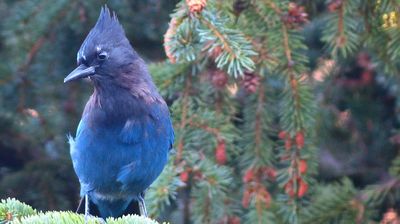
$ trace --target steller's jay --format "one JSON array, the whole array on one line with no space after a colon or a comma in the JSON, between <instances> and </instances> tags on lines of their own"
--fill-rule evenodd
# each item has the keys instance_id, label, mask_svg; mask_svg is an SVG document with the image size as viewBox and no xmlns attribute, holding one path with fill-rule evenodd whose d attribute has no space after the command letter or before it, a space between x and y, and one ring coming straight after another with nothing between
<instances>
[{"instance_id":1,"label":"steller's jay","mask_svg":"<svg viewBox=\"0 0 400 224\"><path fill-rule=\"evenodd\" d=\"M97 215L103 218L120 216L133 213L147 215L144 200L144 192L159 175L167 162L169 152L174 140L174 134L168 107L155 86L144 62L131 46L115 14L111 14L110 10L106 6L102 9L96 24L84 41L77 54L78 67L65 78L64 82L85 78L89 78L94 86L94 91L85 107L75 138L69 137L70 151L74 169L79 179L81 189L80 193L82 198L77 212L85 213L85 218L89 215Z\"/></svg>"}]
</instances>

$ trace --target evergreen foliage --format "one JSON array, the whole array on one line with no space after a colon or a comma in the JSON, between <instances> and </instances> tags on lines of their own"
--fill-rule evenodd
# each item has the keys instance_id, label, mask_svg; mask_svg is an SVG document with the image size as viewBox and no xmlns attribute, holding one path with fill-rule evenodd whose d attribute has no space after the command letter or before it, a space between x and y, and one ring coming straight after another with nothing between
<instances>
[{"instance_id":1,"label":"evergreen foliage","mask_svg":"<svg viewBox=\"0 0 400 224\"><path fill-rule=\"evenodd\" d=\"M31 207L30 206L20 202L18 200L7 198L9 199L5 199L1 200L0 207L0 222L5 222L6 220L10 220L19 219L22 217L36 214L38 212Z\"/></svg>"},{"instance_id":2,"label":"evergreen foliage","mask_svg":"<svg viewBox=\"0 0 400 224\"><path fill-rule=\"evenodd\" d=\"M40 224L44 223L51 224L78 224L84 223L84 215L71 212L58 212L54 211L44 212L38 212L30 206L15 199L7 199L1 201L0 206L0 223L27 224ZM113 224L127 224L131 223L140 224L157 224L158 222L152 220L147 218L135 215L128 215L117 219L109 218L105 221L108 223ZM87 224L100 224L105 223L101 218L89 217Z\"/></svg>"},{"instance_id":3,"label":"evergreen foliage","mask_svg":"<svg viewBox=\"0 0 400 224\"><path fill-rule=\"evenodd\" d=\"M310 200L310 206L303 210L304 218L301 222L308 223L362 223L370 214L368 209L357 197L357 191L349 179L344 179L339 183L317 187L313 196Z\"/></svg>"}]
</instances>

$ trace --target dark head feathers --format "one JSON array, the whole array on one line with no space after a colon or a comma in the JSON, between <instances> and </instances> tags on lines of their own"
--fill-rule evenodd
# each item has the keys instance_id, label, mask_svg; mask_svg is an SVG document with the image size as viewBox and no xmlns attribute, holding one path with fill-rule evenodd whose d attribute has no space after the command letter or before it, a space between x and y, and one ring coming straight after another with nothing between
<instances>
[{"instance_id":1,"label":"dark head feathers","mask_svg":"<svg viewBox=\"0 0 400 224\"><path fill-rule=\"evenodd\" d=\"M125 35L123 28L119 22L117 16L115 12L111 12L107 6L103 6L101 10L100 14L96 23L94 27L93 27L81 46L79 51L77 55L78 62L83 59L88 58L95 53L96 49L100 47L106 49L115 48L121 45L129 46L130 49L131 47Z\"/></svg>"},{"instance_id":2,"label":"dark head feathers","mask_svg":"<svg viewBox=\"0 0 400 224\"><path fill-rule=\"evenodd\" d=\"M110 29L114 31L119 31L123 33L124 33L123 29L121 25L118 20L117 16L115 12L111 12L107 6L106 4L104 7L102 7L99 17L95 26L93 29L95 30L102 31L106 31Z\"/></svg>"}]
</instances>

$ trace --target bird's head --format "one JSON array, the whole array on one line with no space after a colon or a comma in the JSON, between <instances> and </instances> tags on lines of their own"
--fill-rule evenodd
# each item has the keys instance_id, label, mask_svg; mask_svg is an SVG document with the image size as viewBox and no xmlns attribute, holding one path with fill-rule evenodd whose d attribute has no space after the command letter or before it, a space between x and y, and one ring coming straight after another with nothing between
<instances>
[{"instance_id":1,"label":"bird's head","mask_svg":"<svg viewBox=\"0 0 400 224\"><path fill-rule=\"evenodd\" d=\"M119 22L115 13L111 14L110 10L105 5L102 9L96 24L92 29L81 46L77 54L77 61L78 67L71 72L64 80L64 83L83 78L89 77L93 80L99 81L111 79L116 75L116 71L122 68L133 60L138 57L136 53L131 46L120 23Z\"/></svg>"}]
</instances>

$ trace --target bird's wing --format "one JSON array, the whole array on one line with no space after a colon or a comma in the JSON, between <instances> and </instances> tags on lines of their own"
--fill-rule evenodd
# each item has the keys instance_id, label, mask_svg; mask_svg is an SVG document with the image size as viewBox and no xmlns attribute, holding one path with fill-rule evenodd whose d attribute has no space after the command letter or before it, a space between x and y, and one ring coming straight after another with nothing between
<instances>
[{"instance_id":1,"label":"bird's wing","mask_svg":"<svg viewBox=\"0 0 400 224\"><path fill-rule=\"evenodd\" d=\"M160 139L169 143L166 145L159 145L160 148L168 147L168 150L171 149L174 141L174 133L169 111L167 106L163 103L156 103L148 104L147 113L142 116L138 117L133 117L127 120L124 125L120 134L120 139L123 143L130 144L135 144L144 141L148 139L155 138L162 138Z\"/></svg>"},{"instance_id":2,"label":"bird's wing","mask_svg":"<svg viewBox=\"0 0 400 224\"><path fill-rule=\"evenodd\" d=\"M174 134L169 112L167 106L162 103L154 103L148 105L147 113L145 115L127 120L120 134L120 141L131 146L133 150L140 148L141 152L141 159L133 160L133 162L122 167L116 179L124 185L135 182L139 182L144 185L149 185L159 174L163 168L167 160L168 151L171 149L174 139ZM142 172L140 171L147 168L146 172ZM148 163L154 164L149 167Z\"/></svg>"},{"instance_id":3,"label":"bird's wing","mask_svg":"<svg viewBox=\"0 0 400 224\"><path fill-rule=\"evenodd\" d=\"M119 137L120 137L121 142L128 144L134 144L139 142L142 140L142 136L143 132L146 128L144 122L137 118L129 118L125 123L124 127L123 127Z\"/></svg>"}]
</instances>

